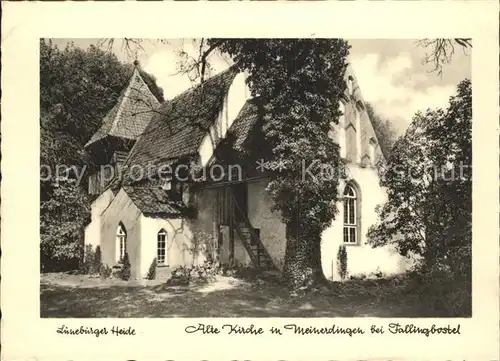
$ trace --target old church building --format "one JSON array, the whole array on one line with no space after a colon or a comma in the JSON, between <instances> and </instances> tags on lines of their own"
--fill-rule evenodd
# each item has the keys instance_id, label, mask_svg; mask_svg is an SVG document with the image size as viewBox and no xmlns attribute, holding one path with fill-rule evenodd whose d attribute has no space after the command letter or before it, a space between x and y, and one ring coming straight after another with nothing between
<instances>
[{"instance_id":1,"label":"old church building","mask_svg":"<svg viewBox=\"0 0 500 361\"><path fill-rule=\"evenodd\" d=\"M90 171L89 192L95 199L92 204L91 219L85 230L85 245L100 246L103 264L117 266L127 252L131 263L132 278L144 278L153 262L158 267L174 267L201 263L208 259L218 258L223 263L231 262L269 269L282 269L285 251L285 227L279 214L272 210L272 201L266 190L270 174L255 166L259 158L258 136L261 116L260 108L252 98L245 82L245 75L233 67L161 104L151 92L137 68L116 103L103 120L101 127L86 145L88 164ZM368 229L378 219L374 208L385 201L386 195L379 182L377 166L383 155L353 71L348 67L345 78L347 90L340 104L343 115L337 125L332 125L332 134L339 145L346 176L341 180L339 188L339 214L322 236L322 260L324 275L331 280L339 280L337 256L340 245L345 245L348 252L348 275L368 275L375 272L393 274L406 270L407 264L391 247L373 248L367 244L366 236Z\"/></svg>"}]
</instances>

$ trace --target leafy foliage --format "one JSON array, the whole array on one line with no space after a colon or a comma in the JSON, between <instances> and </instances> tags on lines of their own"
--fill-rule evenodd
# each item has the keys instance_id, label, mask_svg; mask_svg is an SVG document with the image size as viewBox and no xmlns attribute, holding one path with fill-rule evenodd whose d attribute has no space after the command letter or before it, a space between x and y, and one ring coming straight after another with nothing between
<instances>
[{"instance_id":1,"label":"leafy foliage","mask_svg":"<svg viewBox=\"0 0 500 361\"><path fill-rule=\"evenodd\" d=\"M55 271L67 269L75 269L79 265L79 260L83 254L83 225L88 219L89 212L88 201L85 195L72 179L51 184L50 194L45 194L46 198L41 200L40 217L40 222L41 242L40 246L41 258L41 266L43 271Z\"/></svg>"},{"instance_id":2,"label":"leafy foliage","mask_svg":"<svg viewBox=\"0 0 500 361\"><path fill-rule=\"evenodd\" d=\"M100 273L102 265L102 258L100 246L97 246L94 251L92 244L87 244L84 251L83 262L80 263L80 267L79 269L80 273L85 274L95 275Z\"/></svg>"},{"instance_id":3,"label":"leafy foliage","mask_svg":"<svg viewBox=\"0 0 500 361\"><path fill-rule=\"evenodd\" d=\"M49 41L42 39L40 45L40 108L48 111L57 105L63 116L48 129L60 131L73 137L80 144L84 144L100 126L102 118L114 105L120 94L126 86L132 74L133 64L126 65L121 63L115 55L104 51L95 46L91 46L85 50L76 47L70 42L63 51ZM163 102L163 91L156 85L154 77L141 70L145 81L159 100Z\"/></svg>"},{"instance_id":4,"label":"leafy foliage","mask_svg":"<svg viewBox=\"0 0 500 361\"><path fill-rule=\"evenodd\" d=\"M459 266L464 271L451 270L438 264L429 265L425 265L415 271L412 275L413 281L418 284L414 287L417 291L417 298L419 306L422 310L432 310L433 313L442 317L462 317L471 316L472 312L472 282L470 268L470 259L467 263L457 259L456 262L462 262Z\"/></svg>"},{"instance_id":5,"label":"leafy foliage","mask_svg":"<svg viewBox=\"0 0 500 361\"><path fill-rule=\"evenodd\" d=\"M100 276L100 277L106 279L111 277L112 275L112 268L107 265L103 265L101 264L99 272Z\"/></svg>"},{"instance_id":6,"label":"leafy foliage","mask_svg":"<svg viewBox=\"0 0 500 361\"><path fill-rule=\"evenodd\" d=\"M347 271L347 253L346 248L344 245L340 245L338 250L337 257L337 262L339 274L342 280L346 279Z\"/></svg>"},{"instance_id":7,"label":"leafy foliage","mask_svg":"<svg viewBox=\"0 0 500 361\"><path fill-rule=\"evenodd\" d=\"M150 266L148 271L147 276L146 278L149 280L154 280L156 277L157 259L155 258L154 258Z\"/></svg>"},{"instance_id":8,"label":"leafy foliage","mask_svg":"<svg viewBox=\"0 0 500 361\"><path fill-rule=\"evenodd\" d=\"M217 240L213 235L206 232L198 231L200 232L194 232L190 240L190 242L183 245L185 250L189 252L193 257L193 263L196 263L200 256L209 262L216 262L218 257L217 250Z\"/></svg>"},{"instance_id":9,"label":"leafy foliage","mask_svg":"<svg viewBox=\"0 0 500 361\"><path fill-rule=\"evenodd\" d=\"M337 123L340 116L339 101L346 88L344 77L349 46L344 40L336 39L211 39L208 43L231 57L239 68L248 72L248 83L253 96L258 98L262 106L266 108L264 116L264 135L272 150L272 158L267 161L285 163L285 168L273 174L268 189L274 201L275 209L280 211L287 230L287 244L284 271L285 280L291 287L296 288L323 277L321 269L320 250L321 233L335 218L338 177L304 177L303 165L317 165L314 171L317 175L321 169L339 169L340 160L338 147L328 135L331 128L331 123Z\"/></svg>"},{"instance_id":10,"label":"leafy foliage","mask_svg":"<svg viewBox=\"0 0 500 361\"><path fill-rule=\"evenodd\" d=\"M128 252L125 252L125 254L122 261L122 266L119 272L119 277L124 280L129 280L131 276L131 266Z\"/></svg>"},{"instance_id":11,"label":"leafy foliage","mask_svg":"<svg viewBox=\"0 0 500 361\"><path fill-rule=\"evenodd\" d=\"M101 268L102 264L102 258L101 249L99 245L95 247L96 248L93 260L93 269L95 273L100 273Z\"/></svg>"},{"instance_id":12,"label":"leafy foliage","mask_svg":"<svg viewBox=\"0 0 500 361\"><path fill-rule=\"evenodd\" d=\"M365 107L369 117L374 126L374 130L376 134L381 150L385 157L389 155L393 145L396 140L397 134L390 120L382 118L375 110L373 106L369 103L365 101Z\"/></svg>"},{"instance_id":13,"label":"leafy foliage","mask_svg":"<svg viewBox=\"0 0 500 361\"><path fill-rule=\"evenodd\" d=\"M88 274L90 273L91 265L91 260L94 259L94 252L93 248L91 244L87 244L84 249L84 253L82 262L80 262L78 271L82 274ZM41 263L42 271L46 265L44 261L43 263L43 259Z\"/></svg>"},{"instance_id":14,"label":"leafy foliage","mask_svg":"<svg viewBox=\"0 0 500 361\"><path fill-rule=\"evenodd\" d=\"M369 239L374 246L381 246L390 243L395 244L400 253L404 255L412 254L422 257L425 267L447 270L453 274L470 273L471 252L472 160L472 139L471 135L472 113L471 84L469 80L465 80L458 85L457 94L451 98L447 109L429 110L425 113L416 114L407 132L395 143L381 182L388 189L388 201L379 211L381 222L369 230Z\"/></svg>"},{"instance_id":15,"label":"leafy foliage","mask_svg":"<svg viewBox=\"0 0 500 361\"><path fill-rule=\"evenodd\" d=\"M212 262L206 262L201 265L191 266L192 267L181 266L177 268L172 271L171 276L167 281L167 285L184 285L204 283L210 283L214 281L217 275L225 274L224 270L228 268L223 266L218 263Z\"/></svg>"},{"instance_id":16,"label":"leafy foliage","mask_svg":"<svg viewBox=\"0 0 500 361\"><path fill-rule=\"evenodd\" d=\"M64 49L60 49L49 41L42 39L40 43L40 111L41 141L40 147L41 181L40 187L41 193L41 265L44 270L59 270L78 267L82 254L83 228L89 218L90 200L83 189L86 183L86 176L83 161L83 146L98 128L107 112L113 107L132 74L133 66L123 64L114 56L91 45L86 51L69 44ZM154 78L141 70L145 82L149 85L152 92L162 100L162 90L156 86ZM55 173L56 167L74 167L72 172L65 172L57 178ZM75 174L83 174L82 182L77 184L64 178L75 178Z\"/></svg>"}]
</instances>

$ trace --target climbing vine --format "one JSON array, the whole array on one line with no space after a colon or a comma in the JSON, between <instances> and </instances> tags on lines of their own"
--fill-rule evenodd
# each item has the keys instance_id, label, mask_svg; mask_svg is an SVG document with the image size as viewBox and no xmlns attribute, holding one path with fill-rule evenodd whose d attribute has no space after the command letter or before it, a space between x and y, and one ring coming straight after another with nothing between
<instances>
[{"instance_id":1,"label":"climbing vine","mask_svg":"<svg viewBox=\"0 0 500 361\"><path fill-rule=\"evenodd\" d=\"M263 133L272 150L270 162L279 162L282 166L273 174L267 187L274 201L274 208L279 211L286 226L287 245L285 255L284 275L287 283L293 288L311 285L324 278L321 268L320 244L322 231L329 226L337 211L336 202L340 160L338 147L329 135L332 129L332 123L337 123L340 116L339 101L346 88L344 77L349 46L346 41L339 39L209 39L208 44L229 55L240 69L248 72L247 82L252 93L264 110Z\"/></svg>"}]
</instances>

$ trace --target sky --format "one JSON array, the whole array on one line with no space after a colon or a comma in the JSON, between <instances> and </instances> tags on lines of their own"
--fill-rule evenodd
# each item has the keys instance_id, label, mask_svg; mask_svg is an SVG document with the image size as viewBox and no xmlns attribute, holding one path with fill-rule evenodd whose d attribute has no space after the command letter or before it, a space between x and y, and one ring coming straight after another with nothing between
<instances>
[{"instance_id":1,"label":"sky","mask_svg":"<svg viewBox=\"0 0 500 361\"><path fill-rule=\"evenodd\" d=\"M390 120L398 133L404 132L416 112L429 108L446 107L450 96L454 95L458 82L471 77L471 54L460 49L456 49L451 62L443 66L442 74L433 71L433 64L423 64L422 61L429 49L417 46L417 39L346 39L351 46L349 58L365 101L371 103L378 114ZM110 49L122 62L133 62L136 58L140 63L142 68L156 77L158 85L164 90L165 98L170 99L194 84L185 74L179 74L180 50L192 56L198 55L198 46L190 39L166 39L160 42L156 39L144 39L141 43L141 48L135 47L131 51L125 48L122 39L115 39ZM62 47L69 42L73 42L77 47L86 48L92 44L96 45L103 39L53 39L54 43ZM214 68L212 74L222 71L230 65L230 60L216 54L207 59Z\"/></svg>"}]
</instances>

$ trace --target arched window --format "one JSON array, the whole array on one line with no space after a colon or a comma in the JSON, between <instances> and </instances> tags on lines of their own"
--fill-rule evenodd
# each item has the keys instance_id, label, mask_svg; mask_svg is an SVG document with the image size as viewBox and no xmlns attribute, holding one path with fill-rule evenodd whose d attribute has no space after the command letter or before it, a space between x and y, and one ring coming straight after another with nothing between
<instances>
[{"instance_id":1,"label":"arched window","mask_svg":"<svg viewBox=\"0 0 500 361\"><path fill-rule=\"evenodd\" d=\"M369 155L371 163L371 165L376 165L376 156L375 151L377 144L376 138L372 137L369 142Z\"/></svg>"},{"instance_id":2,"label":"arched window","mask_svg":"<svg viewBox=\"0 0 500 361\"><path fill-rule=\"evenodd\" d=\"M157 237L157 263L158 265L162 265L166 263L167 235L166 230L162 229L158 232Z\"/></svg>"},{"instance_id":3,"label":"arched window","mask_svg":"<svg viewBox=\"0 0 500 361\"><path fill-rule=\"evenodd\" d=\"M354 91L354 83L353 85L354 79L352 75L349 75L348 77L347 84L348 94L349 96L353 95Z\"/></svg>"},{"instance_id":4,"label":"arched window","mask_svg":"<svg viewBox=\"0 0 500 361\"><path fill-rule=\"evenodd\" d=\"M359 208L359 201L357 193L355 189L351 184L347 184L344 191L344 201L343 208L344 214L343 221L343 242L346 244L357 244L359 239Z\"/></svg>"},{"instance_id":5,"label":"arched window","mask_svg":"<svg viewBox=\"0 0 500 361\"><path fill-rule=\"evenodd\" d=\"M121 262L123 259L125 255L126 251L126 236L127 238L126 231L124 225L120 222L117 228L116 237L116 250L117 250L116 254L117 262Z\"/></svg>"}]
</instances>

